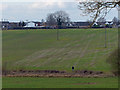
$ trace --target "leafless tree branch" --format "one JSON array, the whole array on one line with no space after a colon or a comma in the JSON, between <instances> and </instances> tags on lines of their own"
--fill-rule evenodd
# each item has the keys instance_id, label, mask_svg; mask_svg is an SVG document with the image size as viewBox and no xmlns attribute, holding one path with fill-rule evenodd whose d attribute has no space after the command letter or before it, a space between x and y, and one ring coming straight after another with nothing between
<instances>
[{"instance_id":1,"label":"leafless tree branch","mask_svg":"<svg viewBox=\"0 0 120 90\"><path fill-rule=\"evenodd\" d=\"M91 21L93 21L91 25L90 26L91 28L92 26L96 21L98 17L100 17L104 18L107 14L108 13L109 13L111 9L116 7L118 4L120 7L120 0L112 0L109 2L106 0L86 0L86 2L79 2L78 8L83 11L83 15L87 15L85 16L90 15L90 18L91 16L93 20Z\"/></svg>"}]
</instances>

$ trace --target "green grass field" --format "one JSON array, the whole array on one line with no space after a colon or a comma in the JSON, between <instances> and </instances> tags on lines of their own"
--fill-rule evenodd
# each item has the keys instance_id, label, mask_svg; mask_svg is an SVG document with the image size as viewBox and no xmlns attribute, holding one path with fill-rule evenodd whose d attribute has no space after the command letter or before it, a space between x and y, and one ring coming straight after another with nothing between
<instances>
[{"instance_id":1,"label":"green grass field","mask_svg":"<svg viewBox=\"0 0 120 90\"><path fill-rule=\"evenodd\" d=\"M105 30L103 29L69 29L63 30L63 29L58 31L60 32L59 36L60 40L56 40L56 30L13 30L3 31L3 58L2 56L3 62L3 67L8 70L24 69L31 70L39 69L40 70L62 70L71 71L71 67L75 65L75 70L83 70L102 71L107 73L111 73L111 66L106 61L112 52L116 49L117 49L118 43L118 30L116 29L107 29L107 47L106 49L104 45L105 43ZM34 78L36 77L30 78L29 77L23 78L12 78L4 77L3 80L3 87L7 88L8 87L33 87L48 88L52 87L56 88L65 87L65 88L69 87L73 88L78 87L85 88L83 87L92 88L96 87L103 88L107 87L112 88L117 87L118 83L116 78ZM86 84L88 82L92 82L96 84ZM83 84L78 84L81 83Z\"/></svg>"},{"instance_id":2,"label":"green grass field","mask_svg":"<svg viewBox=\"0 0 120 90\"><path fill-rule=\"evenodd\" d=\"M7 77L3 78L3 88L118 88L118 79L117 77L111 78L36 78L26 77L22 78L24 77L14 78L16 77L12 78Z\"/></svg>"},{"instance_id":3,"label":"green grass field","mask_svg":"<svg viewBox=\"0 0 120 90\"><path fill-rule=\"evenodd\" d=\"M46 69L59 70L65 70L69 71L71 70L71 66L75 66L76 71L77 70L84 70L82 69L91 70L96 70L109 72L110 70L110 66L106 61L112 51L113 51L117 48L118 40L118 30L116 29L107 29L107 48L104 47L105 39L104 29L96 29L98 30L92 29L75 29L77 30L68 29L66 30L59 30L60 32L60 39L58 42L56 39L56 30L17 30L3 31L3 66L5 63L6 68L11 70L12 69L38 69L42 70Z\"/></svg>"}]
</instances>

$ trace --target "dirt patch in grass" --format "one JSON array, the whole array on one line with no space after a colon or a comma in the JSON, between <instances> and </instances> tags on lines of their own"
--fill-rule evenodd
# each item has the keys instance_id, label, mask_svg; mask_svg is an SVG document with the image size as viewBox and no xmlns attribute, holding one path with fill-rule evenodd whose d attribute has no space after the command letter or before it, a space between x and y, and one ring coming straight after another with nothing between
<instances>
[{"instance_id":1,"label":"dirt patch in grass","mask_svg":"<svg viewBox=\"0 0 120 90\"><path fill-rule=\"evenodd\" d=\"M79 71L79 70L71 72L62 71L54 70L14 70L10 71L3 71L2 75L3 73L3 76L12 77L107 77L110 75L107 75L100 71L93 71L83 70Z\"/></svg>"},{"instance_id":2,"label":"dirt patch in grass","mask_svg":"<svg viewBox=\"0 0 120 90\"><path fill-rule=\"evenodd\" d=\"M95 85L97 83L92 82L88 82L86 83L76 83L72 85Z\"/></svg>"}]
</instances>

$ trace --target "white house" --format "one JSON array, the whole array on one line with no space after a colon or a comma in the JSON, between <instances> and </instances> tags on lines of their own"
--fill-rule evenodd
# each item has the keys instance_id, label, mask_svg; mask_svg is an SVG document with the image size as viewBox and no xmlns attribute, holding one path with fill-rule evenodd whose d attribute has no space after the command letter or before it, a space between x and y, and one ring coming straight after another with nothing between
<instances>
[{"instance_id":1,"label":"white house","mask_svg":"<svg viewBox=\"0 0 120 90\"><path fill-rule=\"evenodd\" d=\"M33 22L28 22L25 27L36 27L35 23Z\"/></svg>"}]
</instances>

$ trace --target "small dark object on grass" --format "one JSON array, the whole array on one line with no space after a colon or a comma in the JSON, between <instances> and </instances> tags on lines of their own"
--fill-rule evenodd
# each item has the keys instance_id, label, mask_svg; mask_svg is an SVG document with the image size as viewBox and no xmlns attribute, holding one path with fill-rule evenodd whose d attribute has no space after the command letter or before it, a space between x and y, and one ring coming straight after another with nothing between
<instances>
[{"instance_id":1,"label":"small dark object on grass","mask_svg":"<svg viewBox=\"0 0 120 90\"><path fill-rule=\"evenodd\" d=\"M89 71L85 70L84 73L87 73Z\"/></svg>"},{"instance_id":2,"label":"small dark object on grass","mask_svg":"<svg viewBox=\"0 0 120 90\"><path fill-rule=\"evenodd\" d=\"M94 72L90 71L90 75L91 74Z\"/></svg>"},{"instance_id":3,"label":"small dark object on grass","mask_svg":"<svg viewBox=\"0 0 120 90\"><path fill-rule=\"evenodd\" d=\"M74 71L74 66L72 66L72 71Z\"/></svg>"}]
</instances>

